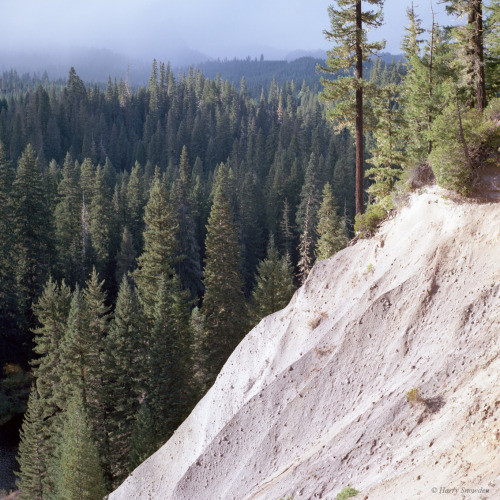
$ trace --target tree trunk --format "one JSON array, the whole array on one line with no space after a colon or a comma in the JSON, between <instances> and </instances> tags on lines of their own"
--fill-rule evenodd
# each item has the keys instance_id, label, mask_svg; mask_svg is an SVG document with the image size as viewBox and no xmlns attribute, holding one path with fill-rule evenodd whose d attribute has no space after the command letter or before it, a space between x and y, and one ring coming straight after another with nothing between
<instances>
[{"instance_id":1,"label":"tree trunk","mask_svg":"<svg viewBox=\"0 0 500 500\"><path fill-rule=\"evenodd\" d=\"M430 137L431 128L432 126L432 108L431 101L432 103L433 85L433 66L434 44L435 28L434 13L431 3L432 21L431 36L430 43L429 66L428 93L428 97L429 99L427 112L428 114L428 124L427 122L429 136ZM429 137L428 141L428 149L427 153L430 155L432 148L432 142Z\"/></svg>"},{"instance_id":2,"label":"tree trunk","mask_svg":"<svg viewBox=\"0 0 500 500\"><path fill-rule=\"evenodd\" d=\"M484 61L483 25L482 0L473 0L472 8L474 9L474 37L473 37L475 61L476 91L477 109L482 112L486 106L485 76Z\"/></svg>"},{"instance_id":3,"label":"tree trunk","mask_svg":"<svg viewBox=\"0 0 500 500\"><path fill-rule=\"evenodd\" d=\"M478 110L483 111L486 105L484 58L482 4L482 0L469 0L467 10L467 21L470 34L468 37L468 45L466 48L466 56L468 60L468 66L467 70L471 83L471 92L469 104L471 108L477 107Z\"/></svg>"},{"instance_id":4,"label":"tree trunk","mask_svg":"<svg viewBox=\"0 0 500 500\"><path fill-rule=\"evenodd\" d=\"M361 42L362 29L361 0L357 0L356 5L356 26L357 30L356 41L356 77L357 81L356 98L356 135L355 139L356 143L356 191L355 195L356 203L356 214L362 214L364 206L364 183L363 160L363 90L361 84L363 66Z\"/></svg>"}]
</instances>

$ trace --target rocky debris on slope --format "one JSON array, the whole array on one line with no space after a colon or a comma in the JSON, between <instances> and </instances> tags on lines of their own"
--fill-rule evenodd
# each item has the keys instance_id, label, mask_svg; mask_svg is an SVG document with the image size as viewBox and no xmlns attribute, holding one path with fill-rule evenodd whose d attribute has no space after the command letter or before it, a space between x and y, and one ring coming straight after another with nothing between
<instances>
[{"instance_id":1,"label":"rocky debris on slope","mask_svg":"<svg viewBox=\"0 0 500 500\"><path fill-rule=\"evenodd\" d=\"M293 495L293 499L333 499L341 489L351 483L368 499L408 499L432 497L434 492L458 488L458 498L500 498L500 206L494 203L476 204L451 202L435 187L416 197L371 240L363 240L315 266L307 281L284 310L269 316L247 335L223 368L215 384L166 445L134 471L120 488L110 495L111 500L144 498L196 500L235 499L273 499ZM418 388L421 400L409 405L406 395L411 388ZM489 491L481 493L462 492L462 488Z\"/></svg>"}]
</instances>

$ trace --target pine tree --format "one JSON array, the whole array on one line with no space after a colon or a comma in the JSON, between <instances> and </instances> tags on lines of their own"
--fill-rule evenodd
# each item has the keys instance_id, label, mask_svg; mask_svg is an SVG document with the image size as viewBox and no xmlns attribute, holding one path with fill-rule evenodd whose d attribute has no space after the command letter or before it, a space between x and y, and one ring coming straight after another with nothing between
<instances>
[{"instance_id":1,"label":"pine tree","mask_svg":"<svg viewBox=\"0 0 500 500\"><path fill-rule=\"evenodd\" d=\"M158 65L156 59L154 59L152 65L150 77L147 90L149 94L149 112L154 116L158 112L160 103L159 100L158 70Z\"/></svg>"},{"instance_id":2,"label":"pine tree","mask_svg":"<svg viewBox=\"0 0 500 500\"><path fill-rule=\"evenodd\" d=\"M192 341L192 369L193 397L195 398L202 395L204 382L207 378L205 370L206 363L205 362L203 341L205 329L204 318L202 311L198 306L195 306L191 312L190 323L189 322Z\"/></svg>"},{"instance_id":3,"label":"pine tree","mask_svg":"<svg viewBox=\"0 0 500 500\"><path fill-rule=\"evenodd\" d=\"M485 45L485 73L487 97L498 97L500 93L500 0L491 0L489 6L484 5L489 14L486 20L484 33Z\"/></svg>"},{"instance_id":4,"label":"pine tree","mask_svg":"<svg viewBox=\"0 0 500 500\"><path fill-rule=\"evenodd\" d=\"M307 201L305 211L303 223L303 229L300 235L300 239L298 251L299 255L299 260L298 265L301 284L305 282L312 268L314 260L313 256L314 244L316 238L315 231L315 225L312 219L311 212L311 198L309 197Z\"/></svg>"},{"instance_id":5,"label":"pine tree","mask_svg":"<svg viewBox=\"0 0 500 500\"><path fill-rule=\"evenodd\" d=\"M87 345L86 334L88 322L88 314L81 289L77 283L73 292L64 337L61 344L60 365L59 373L61 382L58 388L58 397L64 410L67 408L67 402L75 390L80 390L85 402L86 400L86 358L88 346Z\"/></svg>"},{"instance_id":6,"label":"pine tree","mask_svg":"<svg viewBox=\"0 0 500 500\"><path fill-rule=\"evenodd\" d=\"M54 462L56 458L56 447L61 429L61 411L65 406L65 401L62 397L61 388L61 374L60 370L61 356L61 346L65 332L71 301L71 293L69 287L64 282L59 285L50 278L34 308L39 326L35 331L35 342L34 351L38 356L32 362L37 391L41 398L40 402L43 421L43 437L45 441L45 458L49 473L47 477L47 486L50 490L53 486L51 472L54 468Z\"/></svg>"},{"instance_id":7,"label":"pine tree","mask_svg":"<svg viewBox=\"0 0 500 500\"><path fill-rule=\"evenodd\" d=\"M204 271L204 284L206 289L203 301L203 312L205 320L205 335L203 341L208 387L212 384L223 365L246 331L245 303L242 291L243 284L240 270L241 266L241 252L237 237L237 229L235 225L232 211L228 181L230 174L225 166L221 163L216 181L216 191L207 227L206 248L206 263Z\"/></svg>"},{"instance_id":8,"label":"pine tree","mask_svg":"<svg viewBox=\"0 0 500 500\"><path fill-rule=\"evenodd\" d=\"M407 14L409 21L409 25L406 29L407 33L404 38L402 46L405 56L406 73L401 86L401 105L404 110L404 126L400 127L401 139L405 145L404 167L410 167L425 161L432 148L432 142L430 136L433 121L442 109L444 100L443 89L443 84L449 73L449 64L448 45L441 29L433 21L429 33L429 38L422 49L420 45L425 42L419 38L425 31L421 26L421 21L416 15L413 9L408 9Z\"/></svg>"},{"instance_id":9,"label":"pine tree","mask_svg":"<svg viewBox=\"0 0 500 500\"><path fill-rule=\"evenodd\" d=\"M55 233L56 249L58 257L59 272L67 281L71 285L83 280L83 275L81 239L81 206L82 194L79 185L79 172L68 152L66 156L63 167L63 177L58 187L59 201L55 209Z\"/></svg>"},{"instance_id":10,"label":"pine tree","mask_svg":"<svg viewBox=\"0 0 500 500\"><path fill-rule=\"evenodd\" d=\"M17 316L18 308L15 281L15 271L14 230L15 226L14 209L12 202L12 185L15 173L10 162L6 161L5 150L0 140L0 323L2 327L0 333L0 343L1 347L0 362L2 367L12 354L12 349L17 343L18 334L17 323Z\"/></svg>"},{"instance_id":11,"label":"pine tree","mask_svg":"<svg viewBox=\"0 0 500 500\"><path fill-rule=\"evenodd\" d=\"M402 47L405 58L406 73L403 79L402 88L402 103L405 111L406 151L407 158L406 165L413 160L420 161L428 152L431 146L425 138L432 120L428 95L433 90L429 88L428 82L433 80L427 60L422 59L421 50L421 45L424 41L421 37L425 31L421 26L421 21L416 14L413 7L407 9L408 25L405 29L406 33L403 38ZM431 35L431 54L434 54L433 36ZM434 24L431 33L433 35Z\"/></svg>"},{"instance_id":12,"label":"pine tree","mask_svg":"<svg viewBox=\"0 0 500 500\"><path fill-rule=\"evenodd\" d=\"M112 402L107 401L104 383L105 369L104 370L105 342L109 331L111 315L109 306L107 304L107 294L103 289L104 281L100 281L95 267L83 292L87 314L84 329L85 336L84 369L85 390L82 394L89 421L101 459L107 482L110 476L108 453L108 445L105 425L108 411L108 405L112 406Z\"/></svg>"},{"instance_id":13,"label":"pine tree","mask_svg":"<svg viewBox=\"0 0 500 500\"><path fill-rule=\"evenodd\" d=\"M90 158L85 158L82 163L80 167L80 187L85 199L87 204L90 206L94 193L96 170Z\"/></svg>"},{"instance_id":14,"label":"pine tree","mask_svg":"<svg viewBox=\"0 0 500 500\"><path fill-rule=\"evenodd\" d=\"M42 177L32 146L28 145L20 158L16 175L13 185L14 223L15 250L17 258L16 269L16 278L20 311L26 327L34 325L34 319L31 307L41 292L51 266L51 218L48 210Z\"/></svg>"},{"instance_id":15,"label":"pine tree","mask_svg":"<svg viewBox=\"0 0 500 500\"><path fill-rule=\"evenodd\" d=\"M374 166L366 171L365 175L374 181L368 189L368 193L374 197L376 202L380 201L386 198L392 190L395 182L401 176L401 166L405 158L401 141L402 111L398 102L398 90L396 84L391 83L384 86L372 100L374 115L377 120L377 124L372 135L376 146L370 149L371 157L366 161Z\"/></svg>"},{"instance_id":16,"label":"pine tree","mask_svg":"<svg viewBox=\"0 0 500 500\"><path fill-rule=\"evenodd\" d=\"M347 234L345 223L337 214L338 209L331 186L328 182L323 189L323 200L319 212L319 220L317 228L317 232L319 237L316 252L316 260L322 260L328 258L347 246L349 240Z\"/></svg>"},{"instance_id":17,"label":"pine tree","mask_svg":"<svg viewBox=\"0 0 500 500\"><path fill-rule=\"evenodd\" d=\"M129 231L126 225L123 230L120 248L116 257L116 266L115 277L116 283L121 283L123 276L128 277L129 273L133 271L136 258L136 254L131 233Z\"/></svg>"},{"instance_id":18,"label":"pine tree","mask_svg":"<svg viewBox=\"0 0 500 500\"><path fill-rule=\"evenodd\" d=\"M168 198L167 190L157 174L151 189L149 200L146 206L144 219L146 226L144 234L144 251L137 260L137 268L132 275L137 286L140 301L147 319L151 324L154 314L154 305L161 275L168 280L174 273L175 265L177 261L177 241L176 236L178 229L178 223L174 211Z\"/></svg>"},{"instance_id":19,"label":"pine tree","mask_svg":"<svg viewBox=\"0 0 500 500\"><path fill-rule=\"evenodd\" d=\"M142 363L140 345L144 330L139 303L125 275L122 279L110 331L106 339L104 358L104 389L108 412L105 423L106 431L109 442L109 453L107 459L109 463L113 487L118 486L128 473L129 457L135 417L139 408L139 400L141 393L141 375L147 371L145 367L138 369L138 363Z\"/></svg>"},{"instance_id":20,"label":"pine tree","mask_svg":"<svg viewBox=\"0 0 500 500\"><path fill-rule=\"evenodd\" d=\"M268 245L266 258L260 262L257 268L256 284L251 296L250 315L253 323L257 324L260 320L266 316L284 308L290 300L296 288L293 281L293 269L291 265L289 256L280 257L279 253L274 244L274 238L272 235Z\"/></svg>"},{"instance_id":21,"label":"pine tree","mask_svg":"<svg viewBox=\"0 0 500 500\"><path fill-rule=\"evenodd\" d=\"M176 429L182 422L191 408L190 379L192 373L190 348L192 343L189 327L189 310L187 306L186 295L182 290L179 278L175 275L169 281L161 277L155 303L153 324L149 341L149 379L147 383L147 399L149 408L155 416L155 430L156 442L158 446L166 442Z\"/></svg>"},{"instance_id":22,"label":"pine tree","mask_svg":"<svg viewBox=\"0 0 500 500\"><path fill-rule=\"evenodd\" d=\"M192 299L197 298L201 290L201 279L200 256L198 242L196 236L195 222L193 217L190 197L191 187L190 185L191 177L190 167L188 161L188 156L186 147L184 146L181 154L179 166L179 174L175 184L175 191L173 203L175 204L179 230L177 234L178 259L177 268L177 272L185 289L189 290Z\"/></svg>"},{"instance_id":23,"label":"pine tree","mask_svg":"<svg viewBox=\"0 0 500 500\"><path fill-rule=\"evenodd\" d=\"M447 11L459 17L467 15L467 26L454 27L454 32L458 42L458 54L462 68L462 75L463 83L468 90L469 95L468 100L470 107L475 107L482 112L486 106L486 92L484 60L483 19L483 4L482 0L443 0L441 3L447 4Z\"/></svg>"},{"instance_id":24,"label":"pine tree","mask_svg":"<svg viewBox=\"0 0 500 500\"><path fill-rule=\"evenodd\" d=\"M34 385L33 386L28 400L28 404L20 433L20 441L17 458L19 465L19 481L18 485L20 492L19 499L24 500L43 500L49 498L49 494L46 484L47 467L46 462L46 440L44 432L43 413L39 395Z\"/></svg>"},{"instance_id":25,"label":"pine tree","mask_svg":"<svg viewBox=\"0 0 500 500\"><path fill-rule=\"evenodd\" d=\"M256 172L246 172L241 190L239 206L240 220L240 229L242 248L242 253L243 267L242 272L245 283L245 290L250 291L253 284L255 271L259 261L263 256L263 234L261 221L264 217L261 200L262 196L259 180Z\"/></svg>"},{"instance_id":26,"label":"pine tree","mask_svg":"<svg viewBox=\"0 0 500 500\"><path fill-rule=\"evenodd\" d=\"M158 446L157 438L153 430L155 427L155 421L147 403L143 403L140 407L135 420L134 431L132 436L129 463L129 470L132 471L157 450Z\"/></svg>"},{"instance_id":27,"label":"pine tree","mask_svg":"<svg viewBox=\"0 0 500 500\"><path fill-rule=\"evenodd\" d=\"M301 190L300 197L300 202L296 214L296 223L299 231L303 233L305 227L306 211L309 225L315 226L317 221L317 214L321 201L321 193L322 187L320 174L319 161L312 152L306 169L304 183Z\"/></svg>"},{"instance_id":28,"label":"pine tree","mask_svg":"<svg viewBox=\"0 0 500 500\"><path fill-rule=\"evenodd\" d=\"M134 168L131 170L126 189L127 224L137 253L139 253L142 248L142 242L144 226L144 208L145 204L144 195L144 181L142 175L142 166L136 161Z\"/></svg>"},{"instance_id":29,"label":"pine tree","mask_svg":"<svg viewBox=\"0 0 500 500\"><path fill-rule=\"evenodd\" d=\"M86 416L84 402L80 394L76 392L69 402L65 417L63 436L60 453L60 473L56 483L56 498L63 500L98 500L103 498L107 492L105 486L96 445L93 438L92 431Z\"/></svg>"},{"instance_id":30,"label":"pine tree","mask_svg":"<svg viewBox=\"0 0 500 500\"><path fill-rule=\"evenodd\" d=\"M355 70L355 76L341 76L334 80L321 79L324 86L322 97L325 101L334 103L332 107L328 110L329 118L334 121L338 130L355 125L356 149L356 213L362 213L364 204L363 141L363 89L369 86L363 78L363 61L367 61L374 51L381 50L386 43L367 41L367 33L368 29L379 27L382 23L382 11L362 11L362 0L337 0L338 10L332 6L328 8L331 24L331 29L324 32L327 39L335 42L336 46L328 52L326 68L322 68L325 72L346 74L351 70ZM367 0L372 5L383 7L383 0Z\"/></svg>"},{"instance_id":31,"label":"pine tree","mask_svg":"<svg viewBox=\"0 0 500 500\"><path fill-rule=\"evenodd\" d=\"M284 254L289 256L291 261L293 255L294 239L294 227L291 221L291 208L286 197L283 204L283 214L280 223L281 246Z\"/></svg>"},{"instance_id":32,"label":"pine tree","mask_svg":"<svg viewBox=\"0 0 500 500\"><path fill-rule=\"evenodd\" d=\"M94 269L86 288L83 292L77 286L73 294L64 338L61 347L61 388L63 400L67 401L75 390L79 390L89 414L89 421L95 431L99 446L104 449L103 427L104 423L103 373L103 364L105 339L109 329L110 314L109 308L106 304L106 294L103 290L103 285Z\"/></svg>"},{"instance_id":33,"label":"pine tree","mask_svg":"<svg viewBox=\"0 0 500 500\"><path fill-rule=\"evenodd\" d=\"M82 280L83 281L90 271L92 264L94 261L94 254L90 232L90 219L88 207L84 191L82 197L80 216L80 235L81 241L80 245L81 251L81 258Z\"/></svg>"},{"instance_id":34,"label":"pine tree","mask_svg":"<svg viewBox=\"0 0 500 500\"><path fill-rule=\"evenodd\" d=\"M93 195L89 207L89 230L92 244L95 256L95 264L100 274L107 277L109 256L111 239L110 231L111 221L111 215L109 209L111 196L111 192L106 185L104 177L104 172L100 164L96 169L93 187Z\"/></svg>"}]
</instances>

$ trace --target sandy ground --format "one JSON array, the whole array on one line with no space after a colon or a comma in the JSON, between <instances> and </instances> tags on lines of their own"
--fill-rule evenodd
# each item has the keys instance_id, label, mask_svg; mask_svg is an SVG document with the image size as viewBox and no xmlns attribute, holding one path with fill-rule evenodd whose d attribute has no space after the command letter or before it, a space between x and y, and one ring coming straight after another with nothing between
<instances>
[{"instance_id":1,"label":"sandy ground","mask_svg":"<svg viewBox=\"0 0 500 500\"><path fill-rule=\"evenodd\" d=\"M387 221L374 239L361 241L315 266L310 276L285 309L266 318L246 336L226 364L212 388L170 440L130 475L123 485L110 495L111 499L213 500L220 499L279 499L293 494L293 500L321 498L331 500L348 483L361 491L359 498L378 499L499 499L500 492L500 204L453 201L436 186L413 197L394 219ZM417 387L422 400L410 405L405 393Z\"/></svg>"}]
</instances>

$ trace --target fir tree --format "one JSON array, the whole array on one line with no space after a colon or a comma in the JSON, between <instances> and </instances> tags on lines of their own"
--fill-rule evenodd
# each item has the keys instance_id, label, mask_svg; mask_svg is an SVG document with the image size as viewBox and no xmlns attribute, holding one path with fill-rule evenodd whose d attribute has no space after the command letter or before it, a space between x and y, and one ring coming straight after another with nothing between
<instances>
[{"instance_id":1,"label":"fir tree","mask_svg":"<svg viewBox=\"0 0 500 500\"><path fill-rule=\"evenodd\" d=\"M90 278L87 282L83 294L87 313L84 328L85 337L84 368L85 389L82 393L89 423L94 433L95 442L98 448L106 479L109 480L110 474L109 468L110 464L108 457L108 444L105 426L108 408L113 403L106 400L106 389L104 385L104 356L105 342L109 331L111 318L110 309L107 305L107 294L103 289L104 281L100 281L97 273L94 267Z\"/></svg>"},{"instance_id":2,"label":"fir tree","mask_svg":"<svg viewBox=\"0 0 500 500\"><path fill-rule=\"evenodd\" d=\"M277 311L282 309L287 305L295 291L295 286L293 280L293 269L291 265L289 255L280 258L279 253L274 244L274 238L272 235L268 245L266 258L260 262L257 268L256 283L254 290L252 291L250 311L252 321L255 325L264 317Z\"/></svg>"},{"instance_id":3,"label":"fir tree","mask_svg":"<svg viewBox=\"0 0 500 500\"><path fill-rule=\"evenodd\" d=\"M63 436L60 453L60 473L56 483L56 498L63 500L97 500L103 498L107 493L104 483L103 474L100 464L97 450L90 427L87 420L84 403L80 394L76 392L69 402L65 417Z\"/></svg>"},{"instance_id":4,"label":"fir tree","mask_svg":"<svg viewBox=\"0 0 500 500\"><path fill-rule=\"evenodd\" d=\"M289 204L287 199L285 198L283 205L283 213L282 218L280 222L280 231L283 253L289 256L291 261L293 255L294 239L294 227L291 221L291 208Z\"/></svg>"},{"instance_id":5,"label":"fir tree","mask_svg":"<svg viewBox=\"0 0 500 500\"><path fill-rule=\"evenodd\" d=\"M392 190L396 180L400 177L402 164L405 158L401 142L402 111L398 104L397 86L393 84L388 84L379 90L378 95L371 99L377 124L373 134L375 145L370 151L371 156L367 161L374 166L367 170L365 174L375 182L367 189L368 193L374 197L377 202L387 197Z\"/></svg>"},{"instance_id":6,"label":"fir tree","mask_svg":"<svg viewBox=\"0 0 500 500\"><path fill-rule=\"evenodd\" d=\"M31 307L41 292L51 265L51 219L49 214L44 191L42 177L35 155L34 149L29 144L20 158L16 175L13 185L15 250L17 258L16 269L16 277L20 310L26 326L33 326L34 319Z\"/></svg>"},{"instance_id":7,"label":"fir tree","mask_svg":"<svg viewBox=\"0 0 500 500\"><path fill-rule=\"evenodd\" d=\"M402 47L405 57L406 74L402 84L402 100L405 111L406 149L407 158L406 165L413 159L420 160L427 154L430 148L430 142L426 148L427 140L423 140L433 119L430 114L428 95L430 90L427 82L432 79L427 62L421 56L421 45L424 41L421 37L425 31L421 25L421 21L416 14L413 7L407 9L408 25L405 29L406 33L403 38ZM430 51L433 55L433 42Z\"/></svg>"},{"instance_id":8,"label":"fir tree","mask_svg":"<svg viewBox=\"0 0 500 500\"><path fill-rule=\"evenodd\" d=\"M404 165L407 166L424 161L432 149L432 142L430 136L433 121L442 109L444 100L443 89L443 84L449 73L449 65L448 45L445 40L442 30L432 21L429 37L423 48L419 47L424 41L419 38L424 32L420 20L416 15L413 9L408 9L407 14L409 21L409 25L406 29L407 33L404 38L402 46L406 59L406 72L401 87L401 105L404 110L404 124L401 128L401 140L406 144L405 151Z\"/></svg>"},{"instance_id":9,"label":"fir tree","mask_svg":"<svg viewBox=\"0 0 500 500\"><path fill-rule=\"evenodd\" d=\"M157 437L152 430L155 429L155 421L149 408L147 403L143 403L140 407L135 420L134 430L131 441L129 464L129 470L132 471L157 450L158 446Z\"/></svg>"},{"instance_id":10,"label":"fir tree","mask_svg":"<svg viewBox=\"0 0 500 500\"><path fill-rule=\"evenodd\" d=\"M189 310L187 306L185 293L182 292L179 280L176 276L168 281L161 277L155 303L153 324L149 341L149 379L147 383L147 399L149 408L156 417L155 434L158 446L166 442L187 415L191 405L190 378L192 371L190 349L192 343L189 328Z\"/></svg>"},{"instance_id":11,"label":"fir tree","mask_svg":"<svg viewBox=\"0 0 500 500\"><path fill-rule=\"evenodd\" d=\"M19 499L23 500L43 500L49 498L49 493L46 483L47 468L46 461L47 456L46 451L46 439L44 433L43 413L39 395L34 385L29 396L27 409L25 413L21 431L20 432L20 441L17 458L20 470L18 474L19 480L18 486L20 491Z\"/></svg>"},{"instance_id":12,"label":"fir tree","mask_svg":"<svg viewBox=\"0 0 500 500\"><path fill-rule=\"evenodd\" d=\"M61 429L61 409L65 407L65 401L62 397L61 388L61 374L60 370L61 356L61 346L65 332L71 301L71 292L64 282L60 285L50 279L45 286L42 294L34 308L37 319L40 326L35 331L35 342L34 351L38 356L32 362L37 391L41 397L40 402L43 421L43 437L45 441L45 458L49 472L46 477L48 490L53 488L53 478L51 473L54 469L56 457L56 448Z\"/></svg>"},{"instance_id":13,"label":"fir tree","mask_svg":"<svg viewBox=\"0 0 500 500\"><path fill-rule=\"evenodd\" d=\"M157 175L152 186L149 200L146 206L144 219L146 226L144 234L144 251L138 259L137 268L133 274L134 280L138 288L139 298L147 319L152 322L154 314L154 305L161 275L165 279L169 279L174 273L175 265L177 261L177 243L176 236L178 229L178 223L174 211L168 198L168 194L164 185Z\"/></svg>"},{"instance_id":14,"label":"fir tree","mask_svg":"<svg viewBox=\"0 0 500 500\"><path fill-rule=\"evenodd\" d=\"M207 386L211 386L222 366L243 336L246 329L246 321L244 315L245 303L242 291L243 282L240 271L241 263L241 252L237 237L237 232L231 207L230 192L228 192L228 179L230 175L225 166L221 163L216 182L216 191L207 227L206 248L206 263L204 271L204 284L206 289L203 302L203 312L205 320L205 335L203 340L207 377Z\"/></svg>"},{"instance_id":15,"label":"fir tree","mask_svg":"<svg viewBox=\"0 0 500 500\"><path fill-rule=\"evenodd\" d=\"M204 318L202 311L198 306L195 306L191 312L190 323L190 328L192 339L192 359L193 363L192 368L193 396L200 395L204 386L204 382L207 378L205 370L206 363L205 362L203 341L205 329Z\"/></svg>"},{"instance_id":16,"label":"fir tree","mask_svg":"<svg viewBox=\"0 0 500 500\"><path fill-rule=\"evenodd\" d=\"M467 15L467 26L454 27L454 32L458 42L458 54L462 68L462 79L463 83L468 90L469 97L468 100L470 107L475 107L482 112L486 106L486 92L484 60L483 17L483 4L482 0L442 0L442 3L447 4L447 11L459 17Z\"/></svg>"},{"instance_id":17,"label":"fir tree","mask_svg":"<svg viewBox=\"0 0 500 500\"><path fill-rule=\"evenodd\" d=\"M116 266L115 279L117 283L121 283L123 276L128 277L129 273L134 269L136 254L133 242L132 235L129 231L126 225L123 230L120 249L116 257Z\"/></svg>"},{"instance_id":18,"label":"fir tree","mask_svg":"<svg viewBox=\"0 0 500 500\"><path fill-rule=\"evenodd\" d=\"M303 225L303 229L300 235L300 239L298 251L299 255L299 260L298 265L301 284L305 282L311 270L314 260L313 256L314 244L316 238L315 231L315 225L312 219L311 212L311 197L309 197L306 204Z\"/></svg>"},{"instance_id":19,"label":"fir tree","mask_svg":"<svg viewBox=\"0 0 500 500\"><path fill-rule=\"evenodd\" d=\"M14 232L15 225L14 210L12 203L12 185L15 174L10 162L6 160L4 147L0 140L0 322L2 326L0 334L0 342L3 347L0 361L2 366L12 354L12 347L17 344L17 318L18 308L15 281L15 269Z\"/></svg>"},{"instance_id":20,"label":"fir tree","mask_svg":"<svg viewBox=\"0 0 500 500\"><path fill-rule=\"evenodd\" d=\"M323 200L319 212L319 220L317 228L317 232L319 237L316 252L316 259L319 260L327 259L345 247L349 241L344 221L337 214L338 209L336 203L330 184L328 182L323 189Z\"/></svg>"},{"instance_id":21,"label":"fir tree","mask_svg":"<svg viewBox=\"0 0 500 500\"><path fill-rule=\"evenodd\" d=\"M299 231L303 233L307 216L308 220L309 228L316 225L317 219L317 214L321 201L321 193L322 187L320 173L319 162L313 152L311 155L306 170L304 182L300 195L300 203L297 209L296 216L296 223Z\"/></svg>"},{"instance_id":22,"label":"fir tree","mask_svg":"<svg viewBox=\"0 0 500 500\"><path fill-rule=\"evenodd\" d=\"M109 452L107 458L111 470L113 487L118 486L128 473L130 449L135 417L139 407L139 398L141 394L141 378L138 374L146 372L144 367L139 371L136 364L142 362L140 347L140 343L144 330L139 303L124 274L121 283L110 331L107 337L104 355L104 389L108 412L105 423L106 431L109 442Z\"/></svg>"},{"instance_id":23,"label":"fir tree","mask_svg":"<svg viewBox=\"0 0 500 500\"><path fill-rule=\"evenodd\" d=\"M142 175L142 168L140 164L136 162L130 173L125 193L127 214L126 220L133 240L136 253L139 253L142 248L142 241L144 226L144 208L145 204L144 195L144 181Z\"/></svg>"},{"instance_id":24,"label":"fir tree","mask_svg":"<svg viewBox=\"0 0 500 500\"><path fill-rule=\"evenodd\" d=\"M61 346L61 365L59 370L61 383L58 388L58 397L64 410L67 408L67 402L75 390L81 390L85 402L86 400L86 358L88 346L86 337L88 321L88 313L80 287L77 284L72 295L70 308L64 336ZM92 349L95 348L91 343Z\"/></svg>"},{"instance_id":25,"label":"fir tree","mask_svg":"<svg viewBox=\"0 0 500 500\"><path fill-rule=\"evenodd\" d=\"M81 208L82 194L79 185L79 172L74 163L69 153L66 156L63 167L63 177L58 187L59 201L55 209L55 237L58 260L60 274L65 278L70 285L74 285L77 282L83 281L84 277L83 273L81 239Z\"/></svg>"},{"instance_id":26,"label":"fir tree","mask_svg":"<svg viewBox=\"0 0 500 500\"><path fill-rule=\"evenodd\" d=\"M191 178L190 167L188 161L188 156L186 147L184 147L181 154L179 166L179 172L175 187L174 203L176 208L178 225L179 229L177 236L178 257L177 272L185 289L189 290L191 294L191 298L197 298L201 290L201 277L200 258L198 242L196 236L196 232L195 224L192 212L190 196L191 188L190 184Z\"/></svg>"},{"instance_id":27,"label":"fir tree","mask_svg":"<svg viewBox=\"0 0 500 500\"><path fill-rule=\"evenodd\" d=\"M364 204L363 141L363 88L368 87L367 82L363 80L363 64L374 52L383 48L386 43L367 41L367 33L368 29L379 27L382 23L382 11L362 11L362 0L337 0L338 10L332 6L328 8L331 24L331 29L324 32L327 39L335 42L336 46L328 52L325 71L331 73L341 72L345 74L351 70L355 70L354 76L341 76L334 80L321 79L324 87L322 96L325 101L334 103L328 110L329 116L336 124L336 128L340 130L347 126L355 126L356 150L356 213L362 213ZM383 7L383 0L367 0L372 5Z\"/></svg>"},{"instance_id":28,"label":"fir tree","mask_svg":"<svg viewBox=\"0 0 500 500\"><path fill-rule=\"evenodd\" d=\"M254 172L247 172L242 185L240 199L240 229L242 248L242 253L243 267L242 271L245 283L245 289L250 291L254 278L255 271L258 264L259 260L263 255L263 240L261 220L263 220L264 215L261 204L259 202L262 198L257 174Z\"/></svg>"},{"instance_id":29,"label":"fir tree","mask_svg":"<svg viewBox=\"0 0 500 500\"><path fill-rule=\"evenodd\" d=\"M108 270L107 267L108 263L111 239L110 231L111 221L111 215L109 211L111 193L105 183L104 172L100 165L96 168L93 190L93 194L89 208L89 230L92 244L95 256L95 264L100 274L106 276Z\"/></svg>"},{"instance_id":30,"label":"fir tree","mask_svg":"<svg viewBox=\"0 0 500 500\"><path fill-rule=\"evenodd\" d=\"M489 14L486 20L484 37L485 41L485 73L487 97L498 97L500 92L500 0L491 0L489 6L485 6L486 10Z\"/></svg>"}]
</instances>

